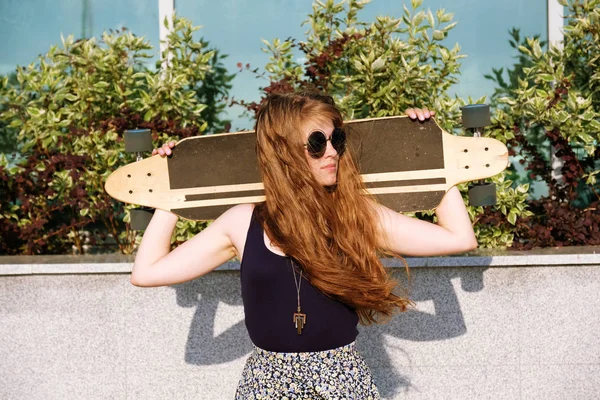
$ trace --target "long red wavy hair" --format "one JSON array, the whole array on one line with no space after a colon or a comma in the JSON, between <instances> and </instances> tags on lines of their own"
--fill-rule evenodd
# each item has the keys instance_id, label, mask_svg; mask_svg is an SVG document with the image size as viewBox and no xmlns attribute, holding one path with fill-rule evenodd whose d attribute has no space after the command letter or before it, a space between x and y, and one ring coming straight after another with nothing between
<instances>
[{"instance_id":1,"label":"long red wavy hair","mask_svg":"<svg viewBox=\"0 0 600 400\"><path fill-rule=\"evenodd\" d=\"M265 189L266 201L259 205L259 218L270 240L286 254L298 263L311 283L325 294L338 299L356 309L362 323L367 324L389 317L397 310L404 311L410 303L405 294L399 296L397 283L382 264L377 246L378 218L370 200L363 194L364 186L352 155L352 149L348 148L339 161L337 184L334 188L321 186L312 175L306 158L301 127L309 119L331 120L334 127L343 127L343 119L331 97L315 93L297 94L275 94L268 97L257 112L257 153Z\"/></svg>"}]
</instances>

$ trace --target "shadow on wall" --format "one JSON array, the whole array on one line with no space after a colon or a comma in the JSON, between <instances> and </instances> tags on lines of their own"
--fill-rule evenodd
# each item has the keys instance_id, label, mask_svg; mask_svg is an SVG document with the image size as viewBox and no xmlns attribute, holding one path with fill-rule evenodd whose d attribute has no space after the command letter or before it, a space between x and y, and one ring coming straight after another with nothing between
<instances>
[{"instance_id":1,"label":"shadow on wall","mask_svg":"<svg viewBox=\"0 0 600 400\"><path fill-rule=\"evenodd\" d=\"M474 292L483 290L483 273L486 268L424 268L412 269L411 274L412 282L411 299L416 302L428 302L433 304L433 312L420 311L417 307L406 312L395 316L389 323L366 327L362 327L357 346L359 350L373 371L374 378L382 397L391 397L401 391L407 391L411 386L410 378L399 373L406 366L412 363L410 354L396 347L395 352L402 352L402 358L391 359L389 354L386 350L386 336L410 341L438 341L455 338L466 333L467 329L456 291L452 281L459 279L462 290L466 292Z\"/></svg>"},{"instance_id":2,"label":"shadow on wall","mask_svg":"<svg viewBox=\"0 0 600 400\"><path fill-rule=\"evenodd\" d=\"M190 364L197 365L210 365L224 363L238 359L250 353L253 349L252 344L248 336L244 321L241 319L218 335L214 337L215 323L219 304L224 303L228 305L242 307L241 291L238 272L220 272L211 274L209 279L200 278L190 282L174 286L178 305L184 307L196 307L190 328L186 346L185 361Z\"/></svg>"},{"instance_id":3,"label":"shadow on wall","mask_svg":"<svg viewBox=\"0 0 600 400\"><path fill-rule=\"evenodd\" d=\"M402 365L410 365L410 354L404 353L406 357L400 364L391 359L385 347L385 336L412 341L436 341L454 338L466 333L467 328L452 281L458 279L464 292L475 292L483 290L483 273L486 268L443 268L420 268L412 270L412 285L411 298L416 302L429 302L433 304L433 313L418 310L418 308L396 316L388 323L361 328L357 346L367 363L372 369L375 380L383 397L389 397L399 392L408 390L411 386L410 379L396 371L402 370ZM252 344L247 334L243 319L239 320L218 335L214 336L215 319L220 302L232 306L242 306L239 282L239 275L236 271L211 274L211 279L201 279L175 286L178 306L196 308L187 340L185 359L187 363L195 365L208 365L224 363L244 357L252 351Z\"/></svg>"}]
</instances>

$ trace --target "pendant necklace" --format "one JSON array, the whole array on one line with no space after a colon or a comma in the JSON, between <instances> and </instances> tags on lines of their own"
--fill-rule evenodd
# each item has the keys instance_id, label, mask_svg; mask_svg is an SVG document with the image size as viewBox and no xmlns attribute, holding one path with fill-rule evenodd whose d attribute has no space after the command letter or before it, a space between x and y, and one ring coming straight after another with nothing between
<instances>
[{"instance_id":1,"label":"pendant necklace","mask_svg":"<svg viewBox=\"0 0 600 400\"><path fill-rule=\"evenodd\" d=\"M294 264L290 257L290 264L292 268L292 271L297 292L297 312L293 314L293 321L295 326L297 330L298 335L302 335L302 330L306 322L306 314L302 313L301 309L300 300L300 291L302 280L302 275L304 271L300 270L300 278L298 283L296 279L296 274Z\"/></svg>"}]
</instances>

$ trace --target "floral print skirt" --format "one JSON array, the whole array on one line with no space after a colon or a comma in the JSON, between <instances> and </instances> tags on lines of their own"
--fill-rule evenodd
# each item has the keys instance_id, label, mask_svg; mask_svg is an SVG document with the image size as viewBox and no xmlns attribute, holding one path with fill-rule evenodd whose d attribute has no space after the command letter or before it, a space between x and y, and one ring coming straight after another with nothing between
<instances>
[{"instance_id":1,"label":"floral print skirt","mask_svg":"<svg viewBox=\"0 0 600 400\"><path fill-rule=\"evenodd\" d=\"M256 347L246 362L236 394L236 399L338 399L351 399L370 400L381 399L372 378L370 370L356 349L354 343L327 351L293 353L273 352L264 350Z\"/></svg>"}]
</instances>

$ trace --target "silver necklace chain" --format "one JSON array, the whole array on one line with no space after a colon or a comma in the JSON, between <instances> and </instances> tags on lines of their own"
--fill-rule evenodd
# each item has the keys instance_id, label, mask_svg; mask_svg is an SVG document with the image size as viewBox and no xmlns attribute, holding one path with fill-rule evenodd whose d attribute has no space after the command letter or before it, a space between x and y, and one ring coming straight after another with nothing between
<instances>
[{"instance_id":1,"label":"silver necklace chain","mask_svg":"<svg viewBox=\"0 0 600 400\"><path fill-rule=\"evenodd\" d=\"M297 290L297 297L298 309L300 309L300 292L302 280L302 275L303 271L301 269L300 272L299 284L296 278L296 276L295 267L293 262L290 257L290 262L292 269L294 280L295 285Z\"/></svg>"}]
</instances>

